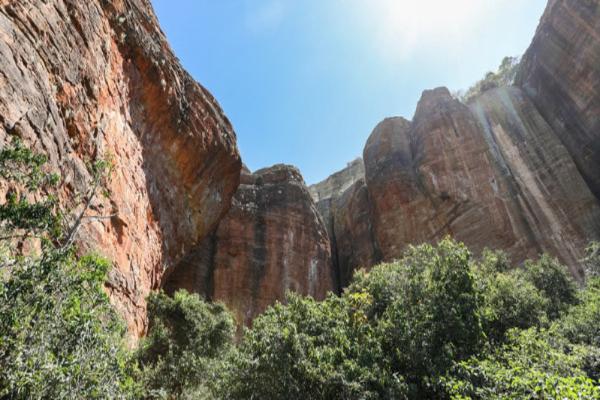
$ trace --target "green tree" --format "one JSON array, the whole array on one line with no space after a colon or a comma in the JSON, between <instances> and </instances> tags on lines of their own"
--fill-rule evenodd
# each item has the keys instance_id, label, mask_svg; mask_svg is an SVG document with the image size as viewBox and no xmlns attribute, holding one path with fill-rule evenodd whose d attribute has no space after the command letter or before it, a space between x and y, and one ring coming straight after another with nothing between
<instances>
[{"instance_id":1,"label":"green tree","mask_svg":"<svg viewBox=\"0 0 600 400\"><path fill-rule=\"evenodd\" d=\"M0 397L15 399L80 398L98 399L135 397L137 388L132 377L135 372L129 353L124 350L124 328L111 307L103 288L106 272L111 264L97 256L76 257L74 250L63 235L64 221L54 198L47 193L59 182L57 176L44 172L46 158L29 150L18 139L0 150L0 175L9 185L6 202L0 205L0 227L4 244L0 253ZM41 254L25 254L15 245L31 237L40 242Z\"/></svg>"},{"instance_id":2,"label":"green tree","mask_svg":"<svg viewBox=\"0 0 600 400\"><path fill-rule=\"evenodd\" d=\"M477 352L483 342L483 333L479 317L478 298L469 264L471 256L465 247L448 239L436 246L424 245L409 249L404 258L396 263L377 266L370 273L358 272L354 282L341 297L331 296L321 303L291 295L285 305L278 304L256 319L251 330L247 331L236 358L228 371L223 398L324 399L429 398L442 395L438 382L455 360L467 359Z\"/></svg>"},{"instance_id":3,"label":"green tree","mask_svg":"<svg viewBox=\"0 0 600 400\"><path fill-rule=\"evenodd\" d=\"M592 242L586 250L587 254L583 261L584 267L585 265L586 279L592 279L600 277L600 243L596 242Z\"/></svg>"},{"instance_id":4,"label":"green tree","mask_svg":"<svg viewBox=\"0 0 600 400\"><path fill-rule=\"evenodd\" d=\"M396 263L377 267L367 275L358 275L350 290L368 292L374 299L371 312L377 319L377 334L394 372L404 376L409 385L411 397L435 397L439 395L438 376L443 375L453 362L468 358L479 350L484 338L480 317L480 297L477 291L470 265L471 255L465 246L445 238L436 247L428 244L409 248L402 259Z\"/></svg>"},{"instance_id":5,"label":"green tree","mask_svg":"<svg viewBox=\"0 0 600 400\"><path fill-rule=\"evenodd\" d=\"M503 87L513 85L519 69L520 63L520 57L505 57L496 72L488 72L485 77L477 82L463 94L459 92L458 96L463 102L468 102L487 91L499 87Z\"/></svg>"},{"instance_id":6,"label":"green tree","mask_svg":"<svg viewBox=\"0 0 600 400\"><path fill-rule=\"evenodd\" d=\"M489 339L495 342L504 340L506 332L512 328L519 328L524 329L535 326L540 326L547 323L548 318L546 313L549 301L539 289L526 279L525 275L510 267L507 257L503 252L497 252L485 251L481 261L475 268L477 286L482 295L482 320L485 332Z\"/></svg>"},{"instance_id":7,"label":"green tree","mask_svg":"<svg viewBox=\"0 0 600 400\"><path fill-rule=\"evenodd\" d=\"M528 330L514 330L509 332L507 343L497 347L491 347L477 357L458 363L444 381L448 392L452 399L492 400L509 399L553 399L592 400L600 397L600 388L597 381L590 378L583 369L588 352L586 348L581 346L574 346L562 338L551 335L546 331L532 328Z\"/></svg>"},{"instance_id":8,"label":"green tree","mask_svg":"<svg viewBox=\"0 0 600 400\"><path fill-rule=\"evenodd\" d=\"M274 399L351 399L406 398L406 387L403 378L390 370L381 349L378 338L374 336L373 327L365 321L364 308L371 302L367 293L352 293L341 298L331 295L322 303L292 294L287 295L287 305L277 304L255 320L252 329L247 331L238 353L232 360L223 383L221 397L233 399L263 398Z\"/></svg>"},{"instance_id":9,"label":"green tree","mask_svg":"<svg viewBox=\"0 0 600 400\"><path fill-rule=\"evenodd\" d=\"M162 293L152 294L148 299L149 332L137 353L143 370L144 386L147 390L147 396L151 398L166 398L173 399L209 396L210 391L208 386L215 380L215 372L228 352L232 350L234 327L233 316L219 303L211 304L203 301L197 294L190 294L182 289L170 297Z\"/></svg>"},{"instance_id":10,"label":"green tree","mask_svg":"<svg viewBox=\"0 0 600 400\"><path fill-rule=\"evenodd\" d=\"M547 314L550 319L556 319L571 306L577 303L578 299L577 294L577 286L573 279L569 274L567 268L555 259L547 255L543 255L539 260L535 261L530 260L525 263L524 268L519 272L523 274L524 279L532 283L544 296L548 300L547 307Z\"/></svg>"}]
</instances>

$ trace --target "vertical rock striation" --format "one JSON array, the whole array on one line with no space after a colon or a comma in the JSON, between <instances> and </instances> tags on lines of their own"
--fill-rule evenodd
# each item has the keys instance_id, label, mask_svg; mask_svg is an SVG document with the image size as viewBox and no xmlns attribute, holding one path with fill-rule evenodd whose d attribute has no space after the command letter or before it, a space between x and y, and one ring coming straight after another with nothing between
<instances>
[{"instance_id":1,"label":"vertical rock striation","mask_svg":"<svg viewBox=\"0 0 600 400\"><path fill-rule=\"evenodd\" d=\"M346 284L355 267L372 265L379 260L390 260L400 257L407 245L436 241L449 234L464 242L478 254L486 247L506 250L516 263L548 251L558 257L569 266L574 277L582 277L578 266L587 242L600 237L600 205L577 170L577 165L559 138L567 134L563 128L553 128L539 112L530 99L518 87L492 89L478 97L468 106L453 98L447 89L441 88L424 92L412 122L402 118L388 118L378 125L369 138L364 149L365 181L359 181L330 203L328 212L335 242L333 257L342 282Z\"/></svg>"},{"instance_id":2,"label":"vertical rock striation","mask_svg":"<svg viewBox=\"0 0 600 400\"><path fill-rule=\"evenodd\" d=\"M55 169L60 169L65 180L64 190L58 195L66 208L77 208L78 198L87 191L90 179L86 164L98 158L109 159L115 165L108 188L109 199L97 198L92 207L91 214L113 215L108 219L88 220L77 239L84 250L97 250L114 261L115 267L111 273L108 289L112 301L126 319L130 332L141 335L145 327L145 298L150 291L160 286L164 272L175 265L212 230L229 207L232 196L238 185L241 164L232 127L213 97L184 71L168 46L148 0L83 1L67 0L3 0L0 4L0 142L6 142L8 135L17 135L48 156Z\"/></svg>"},{"instance_id":3,"label":"vertical rock striation","mask_svg":"<svg viewBox=\"0 0 600 400\"><path fill-rule=\"evenodd\" d=\"M241 184L234 198L232 208L220 223L214 235L205 241L196 253L196 257L177 269L168 279L165 287L167 291L183 288L203 294L212 299L224 301L234 312L239 323L249 324L255 316L262 312L276 301L283 301L288 290L321 299L330 291L334 290L334 272L332 268L330 246L327 232L299 171L291 166L277 165L270 168L260 170L252 174L247 170L242 173Z\"/></svg>"},{"instance_id":4,"label":"vertical rock striation","mask_svg":"<svg viewBox=\"0 0 600 400\"><path fill-rule=\"evenodd\" d=\"M600 197L600 3L594 0L550 0L531 45L523 58L517 82L531 98L541 114L555 131L562 133L560 139L570 153L583 177L596 197Z\"/></svg>"}]
</instances>

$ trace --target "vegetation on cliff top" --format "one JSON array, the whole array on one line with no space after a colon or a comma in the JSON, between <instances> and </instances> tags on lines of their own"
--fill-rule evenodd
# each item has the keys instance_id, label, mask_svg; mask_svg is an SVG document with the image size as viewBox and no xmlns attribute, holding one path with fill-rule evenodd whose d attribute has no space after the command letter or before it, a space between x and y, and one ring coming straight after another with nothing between
<instances>
[{"instance_id":1,"label":"vegetation on cliff top","mask_svg":"<svg viewBox=\"0 0 600 400\"><path fill-rule=\"evenodd\" d=\"M584 263L588 272L585 287L578 287L566 273L566 268L547 255L515 268L503 253L488 251L475 259L464 245L447 238L436 245L411 246L400 260L357 273L353 281L341 296L331 295L322 303L290 293L285 304L276 304L255 320L239 341L235 341L232 315L220 304L210 304L183 290L170 297L158 292L149 298L149 332L137 351L128 351L124 344L124 329L109 304L102 286L110 263L94 255L78 257L71 246L73 223L65 225L62 213L46 189L58 183L57 177L43 173L45 160L17 143L0 150L0 171L12 186L0 208L3 248L0 268L0 397L12 399L70 398L245 399L414 399L418 398L449 399L595 399L600 397L600 258L597 244L592 246ZM37 244L27 251L17 246L25 237Z\"/></svg>"},{"instance_id":2,"label":"vegetation on cliff top","mask_svg":"<svg viewBox=\"0 0 600 400\"><path fill-rule=\"evenodd\" d=\"M510 57L508 56L503 59L496 72L489 71L484 78L478 81L472 86L464 92L460 91L454 93L454 96L465 103L469 102L478 96L489 90L499 87L509 86L513 84L518 73L521 59L520 57Z\"/></svg>"}]
</instances>

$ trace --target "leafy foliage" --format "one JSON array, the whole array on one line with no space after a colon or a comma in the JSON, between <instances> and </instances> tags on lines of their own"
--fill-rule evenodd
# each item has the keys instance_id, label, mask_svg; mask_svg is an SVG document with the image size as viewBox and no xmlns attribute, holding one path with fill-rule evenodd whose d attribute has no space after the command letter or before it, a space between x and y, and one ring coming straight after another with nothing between
<instances>
[{"instance_id":1,"label":"leafy foliage","mask_svg":"<svg viewBox=\"0 0 600 400\"><path fill-rule=\"evenodd\" d=\"M428 245L410 249L404 258L396 263L377 267L369 273L359 273L351 286L340 298L331 296L322 303L290 295L286 306L279 304L254 321L253 328L247 332L240 349L240 359L230 368L225 398L261 398L284 399L314 398L351 399L376 398L411 398L435 395L437 388L436 377L442 376L455 360L465 359L476 353L484 337L478 313L478 299L469 265L470 255L465 247L446 239L436 247Z\"/></svg>"},{"instance_id":2,"label":"leafy foliage","mask_svg":"<svg viewBox=\"0 0 600 400\"><path fill-rule=\"evenodd\" d=\"M143 342L138 353L143 370L144 386L150 398L181 398L199 392L206 392L205 385L214 379L213 373L219 360L231 349L234 329L233 318L221 304L209 304L201 300L197 294L192 295L184 291L179 291L171 298L162 293L153 294L148 298L149 332L147 337Z\"/></svg>"},{"instance_id":3,"label":"leafy foliage","mask_svg":"<svg viewBox=\"0 0 600 400\"><path fill-rule=\"evenodd\" d=\"M509 86L513 84L517 75L520 62L520 57L505 57L496 72L488 72L485 77L476 83L464 93L457 93L457 95L463 102L467 103L486 91L499 87Z\"/></svg>"},{"instance_id":4,"label":"leafy foliage","mask_svg":"<svg viewBox=\"0 0 600 400\"><path fill-rule=\"evenodd\" d=\"M475 266L478 288L482 295L481 313L484 329L490 341L499 342L504 340L506 332L515 327L524 329L534 326L540 326L547 323L547 310L549 301L539 289L530 281L526 279L526 275L517 270L511 268L505 255L500 252L485 251L481 263Z\"/></svg>"},{"instance_id":5,"label":"leafy foliage","mask_svg":"<svg viewBox=\"0 0 600 400\"><path fill-rule=\"evenodd\" d=\"M41 254L22 254L13 246L2 248L0 271L0 397L15 399L78 398L98 399L103 398L130 398L136 396L137 388L133 378L135 367L123 345L124 328L111 307L102 287L110 264L98 256L76 257L72 248L62 244L62 219L54 199L43 191L58 182L58 177L43 172L45 157L36 155L16 140L10 145L0 150L0 173L14 188L0 208L0 225L6 236L2 240L9 241L35 236L41 240Z\"/></svg>"},{"instance_id":6,"label":"leafy foliage","mask_svg":"<svg viewBox=\"0 0 600 400\"><path fill-rule=\"evenodd\" d=\"M575 283L572 278L568 275L567 268L554 259L544 254L538 261L527 261L522 271L525 279L533 284L545 297L548 301L546 311L549 318L553 319L557 318L572 305L577 302L577 288Z\"/></svg>"},{"instance_id":7,"label":"leafy foliage","mask_svg":"<svg viewBox=\"0 0 600 400\"><path fill-rule=\"evenodd\" d=\"M69 398L253 399L510 399L533 398L556 399L595 399L600 397L600 289L598 244L592 244L584 263L587 272L586 287L579 289L561 264L546 255L515 268L503 253L486 251L480 259L473 258L465 246L446 238L436 245L410 246L401 260L357 273L351 284L341 296L330 295L322 302L289 293L285 304L276 304L257 318L236 344L233 317L221 304L211 304L181 290L171 297L159 292L148 299L149 334L135 354L124 349L124 328L111 307L102 288L110 263L95 255L76 257L72 244L94 195L100 190L110 163L100 161L90 165L91 184L76 215L64 215L50 193L60 180L46 171L46 160L16 141L0 150L0 177L12 183L5 202L0 205L0 243L11 244L0 248L0 398L21 399ZM40 241L40 255L28 254L12 244L30 237Z\"/></svg>"},{"instance_id":8,"label":"leafy foliage","mask_svg":"<svg viewBox=\"0 0 600 400\"><path fill-rule=\"evenodd\" d=\"M240 399L250 398L295 399L455 398L460 399L543 398L590 399L598 397L600 353L597 347L598 307L597 293L591 284L585 292L579 292L561 264L546 256L513 269L504 253L486 251L481 260L474 260L463 245L446 238L436 246L426 245L409 248L404 257L395 263L378 266L368 273L359 271L351 285L341 297L331 296L322 302L289 294L286 305L278 304L256 319L237 350L229 357L215 393L217 398Z\"/></svg>"},{"instance_id":9,"label":"leafy foliage","mask_svg":"<svg viewBox=\"0 0 600 400\"><path fill-rule=\"evenodd\" d=\"M524 331L514 330L509 333L507 343L498 348L491 348L480 356L465 362L458 363L445 382L452 399L570 399L574 400L589 399L597 399L600 395L600 389L597 382L590 378L582 368L586 352L585 348L571 345L562 338L550 336L547 332L532 328Z\"/></svg>"},{"instance_id":10,"label":"leafy foliage","mask_svg":"<svg viewBox=\"0 0 600 400\"><path fill-rule=\"evenodd\" d=\"M599 278L600 276L600 243L596 242L592 242L588 248L586 249L587 255L583 261L584 267L585 265L586 276L588 279Z\"/></svg>"},{"instance_id":11,"label":"leafy foliage","mask_svg":"<svg viewBox=\"0 0 600 400\"><path fill-rule=\"evenodd\" d=\"M22 258L13 267L9 278L0 282L0 395L18 399L64 398L127 398L134 386L129 375L128 355L123 349L123 327L110 306L102 288L109 263L97 257L89 256L76 261L73 256L47 251L42 259Z\"/></svg>"},{"instance_id":12,"label":"leafy foliage","mask_svg":"<svg viewBox=\"0 0 600 400\"><path fill-rule=\"evenodd\" d=\"M239 399L256 398L285 399L348 399L407 398L407 387L401 376L394 375L386 362L381 346L371 325L366 322L365 308L369 306L371 300L366 294L348 293L341 299L332 295L322 303L290 294L286 306L278 304L256 319L252 329L248 331L237 353L229 366L219 394L221 398Z\"/></svg>"},{"instance_id":13,"label":"leafy foliage","mask_svg":"<svg viewBox=\"0 0 600 400\"><path fill-rule=\"evenodd\" d=\"M0 234L4 240L11 239L18 237L24 238L30 236L42 236L45 240L49 237L58 237L61 232L61 221L56 199L52 196L43 196L42 200L30 200L42 191L57 185L59 178L56 174L48 174L43 172L44 165L47 161L46 157L35 153L23 145L21 141L15 138L10 145L0 150L0 177L11 183L12 187L8 191L5 202L0 205Z\"/></svg>"}]
</instances>

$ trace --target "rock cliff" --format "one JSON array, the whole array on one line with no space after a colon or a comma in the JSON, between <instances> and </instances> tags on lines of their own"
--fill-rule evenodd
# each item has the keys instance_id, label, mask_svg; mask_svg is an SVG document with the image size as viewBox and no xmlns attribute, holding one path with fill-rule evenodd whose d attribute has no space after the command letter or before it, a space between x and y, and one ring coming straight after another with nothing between
<instances>
[{"instance_id":1,"label":"rock cliff","mask_svg":"<svg viewBox=\"0 0 600 400\"><path fill-rule=\"evenodd\" d=\"M76 207L78 197L88 189L90 177L86 164L98 158L108 159L115 165L108 188L109 199L97 198L92 207L96 214L113 215L110 219L89 220L83 227L78 239L82 247L99 251L115 262L107 287L111 300L126 319L130 332L141 335L145 327L145 299L148 293L161 285L164 272L172 268L212 230L230 206L230 201L238 185L241 164L232 127L213 97L184 71L170 49L147 0L82 1L70 0L2 0L0 6L0 143L6 141L8 135L16 135L48 155L53 166L62 172L65 182L60 197L66 208Z\"/></svg>"},{"instance_id":2,"label":"rock cliff","mask_svg":"<svg viewBox=\"0 0 600 400\"><path fill-rule=\"evenodd\" d=\"M564 133L559 137L572 156L579 170L595 195L600 199L600 29L600 2L593 0L550 0L531 45L523 58L517 82L531 98L541 114L552 128Z\"/></svg>"},{"instance_id":3,"label":"rock cliff","mask_svg":"<svg viewBox=\"0 0 600 400\"><path fill-rule=\"evenodd\" d=\"M319 202L319 208L328 222L335 266L345 281L357 267L372 265L376 260L390 260L400 256L408 244L436 241L445 235L452 235L478 252L488 247L506 250L516 263L545 251L556 256L569 266L575 278L581 277L578 262L587 243L600 237L600 117L600 6L596 1L550 0L532 43L520 66L515 87L491 89L465 105L453 98L445 87L424 92L412 122L399 117L386 119L375 128L364 148L365 180L346 190L341 189ZM331 187L331 179L315 187Z\"/></svg>"},{"instance_id":4,"label":"rock cliff","mask_svg":"<svg viewBox=\"0 0 600 400\"><path fill-rule=\"evenodd\" d=\"M356 267L373 265L377 260L390 260L400 257L406 245L437 241L448 234L464 242L477 253L488 247L506 250L516 263L548 251L569 265L575 278L582 276L578 266L586 244L600 235L600 206L579 172L572 157L560 140L566 133L564 128L550 126L531 101L518 87L491 89L467 105L453 98L447 89L441 88L424 92L412 122L402 118L389 118L379 124L369 138L364 149L365 181L360 181L330 202L327 212L333 231L333 257L343 283L347 281Z\"/></svg>"},{"instance_id":5,"label":"rock cliff","mask_svg":"<svg viewBox=\"0 0 600 400\"><path fill-rule=\"evenodd\" d=\"M51 164L65 177L59 197L65 208L81 210L80 199L91 181L87 165L97 159L109 159L114 165L105 198L98 197L90 207L93 213L110 217L88 220L77 239L82 251L97 250L115 262L106 287L115 306L126 319L131 333L141 335L145 328L145 297L162 286L169 292L184 288L227 303L244 324L291 290L322 299L328 291L340 291L348 284L355 269L399 257L407 245L434 241L451 234L479 253L485 247L505 249L516 263L545 251L562 259L579 278L578 261L587 242L600 237L600 4L590 0L551 0L519 69L515 87L491 89L466 104L452 97L445 87L424 92L412 121L400 117L385 119L374 129L365 146L363 156L320 184L307 188L297 168L279 165L252 173L242 168L232 127L214 98L184 71L170 49L147 0L0 0L0 144L14 134L49 156Z\"/></svg>"},{"instance_id":6,"label":"rock cliff","mask_svg":"<svg viewBox=\"0 0 600 400\"><path fill-rule=\"evenodd\" d=\"M283 302L287 289L322 300L329 291L333 291L336 278L332 267L329 238L322 221L300 173L295 167L277 165L270 168L259 170L253 174L246 170L242 173L241 184L234 197L232 208L221 222L213 235L206 239L189 260L169 277L165 287L168 292L181 288L202 294L210 299L224 301L236 315L238 322L249 324L254 317L278 300Z\"/></svg>"}]
</instances>

